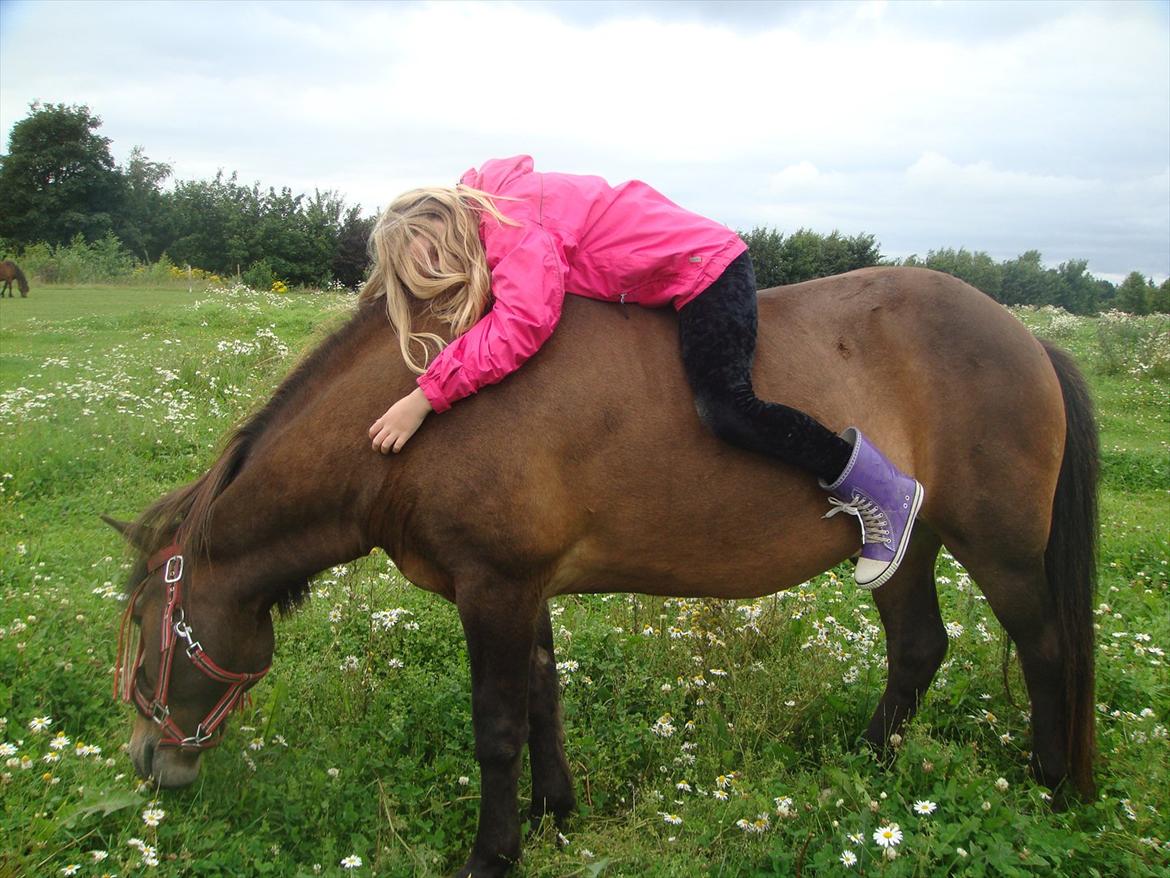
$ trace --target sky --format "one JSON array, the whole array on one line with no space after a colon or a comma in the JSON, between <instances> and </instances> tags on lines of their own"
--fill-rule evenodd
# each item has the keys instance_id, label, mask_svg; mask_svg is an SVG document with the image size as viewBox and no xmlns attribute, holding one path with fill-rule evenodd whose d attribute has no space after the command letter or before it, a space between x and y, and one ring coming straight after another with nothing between
<instances>
[{"instance_id":1,"label":"sky","mask_svg":"<svg viewBox=\"0 0 1170 878\"><path fill-rule=\"evenodd\" d=\"M408 187L448 184L488 158L528 153L539 170L602 175L611 182L643 179L683 206L734 227L874 234L887 257L951 247L986 251L999 261L1038 249L1047 265L1087 258L1091 273L1117 281L1135 269L1159 282L1170 275L1170 2L654 2L647 0L576 2L68 2L0 0L0 138L5 152L12 124L27 116L30 102L84 104L101 118L116 161L124 164L134 146L173 166L176 179L207 179L221 169L246 181L306 192L333 190L371 214Z\"/></svg>"}]
</instances>

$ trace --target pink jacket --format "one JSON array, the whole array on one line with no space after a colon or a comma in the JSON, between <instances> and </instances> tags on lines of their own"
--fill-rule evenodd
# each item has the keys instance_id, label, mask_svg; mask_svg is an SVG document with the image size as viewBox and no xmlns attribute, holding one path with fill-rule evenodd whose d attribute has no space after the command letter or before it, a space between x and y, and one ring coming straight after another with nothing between
<instances>
[{"instance_id":1,"label":"pink jacket","mask_svg":"<svg viewBox=\"0 0 1170 878\"><path fill-rule=\"evenodd\" d=\"M565 292L607 301L636 303L650 308L672 304L677 310L707 288L747 246L731 229L683 209L645 184L634 180L611 188L601 177L534 172L530 156L487 161L479 171L469 169L460 182L498 196L497 208L520 225L503 225L485 213L479 227L492 279L493 306L470 330L453 341L433 361L417 382L436 412L446 411L456 401L506 377L534 354L552 333L559 319Z\"/></svg>"}]
</instances>

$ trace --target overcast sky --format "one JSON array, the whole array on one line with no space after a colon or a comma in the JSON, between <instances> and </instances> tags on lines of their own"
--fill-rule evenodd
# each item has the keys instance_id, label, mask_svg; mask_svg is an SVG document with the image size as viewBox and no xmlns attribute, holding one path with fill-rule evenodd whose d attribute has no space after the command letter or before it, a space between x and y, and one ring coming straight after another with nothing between
<instances>
[{"instance_id":1,"label":"overcast sky","mask_svg":"<svg viewBox=\"0 0 1170 878\"><path fill-rule=\"evenodd\" d=\"M1116 280L1135 269L1160 281L1170 274L1170 6L1167 2L1027 3L584 2L86 3L1 1L0 6L0 135L6 152L9 132L33 102L85 104L101 117L119 163L139 144L152 159L170 162L179 179L209 178L219 169L238 172L242 180L307 192L331 189L372 212L406 187L454 182L463 171L489 157L531 153L539 169L646 180L684 206L743 230L756 226L874 234L891 257L960 245L1004 259L1038 248L1048 265L1084 257L1093 272Z\"/></svg>"}]
</instances>

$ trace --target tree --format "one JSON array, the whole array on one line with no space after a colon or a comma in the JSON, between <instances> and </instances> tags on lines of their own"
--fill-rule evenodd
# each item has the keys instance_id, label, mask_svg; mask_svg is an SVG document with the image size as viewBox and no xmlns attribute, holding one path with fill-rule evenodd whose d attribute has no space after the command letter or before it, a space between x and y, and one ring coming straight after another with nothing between
<instances>
[{"instance_id":1,"label":"tree","mask_svg":"<svg viewBox=\"0 0 1170 878\"><path fill-rule=\"evenodd\" d=\"M161 189L163 183L173 173L170 164L150 161L140 145L132 149L127 167L121 171L123 183L123 197L122 208L115 222L117 235L132 252L145 262L153 262L159 258L174 235L173 220L167 199Z\"/></svg>"},{"instance_id":2,"label":"tree","mask_svg":"<svg viewBox=\"0 0 1170 878\"><path fill-rule=\"evenodd\" d=\"M1152 295L1151 304L1151 311L1164 314L1170 314L1170 277L1160 285Z\"/></svg>"},{"instance_id":3,"label":"tree","mask_svg":"<svg viewBox=\"0 0 1170 878\"><path fill-rule=\"evenodd\" d=\"M873 235L861 234L847 238L835 230L827 236L801 228L788 237L773 229L756 228L749 233L739 233L747 245L755 268L757 286L762 289L833 275L878 264L881 259L880 248Z\"/></svg>"},{"instance_id":4,"label":"tree","mask_svg":"<svg viewBox=\"0 0 1170 878\"><path fill-rule=\"evenodd\" d=\"M1097 312L1099 287L1097 281L1087 273L1087 260L1070 260L1058 266L1057 273L1060 283L1060 294L1056 304L1075 314L1092 314Z\"/></svg>"},{"instance_id":5,"label":"tree","mask_svg":"<svg viewBox=\"0 0 1170 878\"><path fill-rule=\"evenodd\" d=\"M1154 289L1152 282L1148 282L1140 272L1135 271L1130 273L1118 288L1116 299L1116 307L1121 310L1136 315L1144 315L1150 313L1151 300Z\"/></svg>"},{"instance_id":6,"label":"tree","mask_svg":"<svg viewBox=\"0 0 1170 878\"><path fill-rule=\"evenodd\" d=\"M1055 271L1043 269L1040 251L1030 250L1013 260L1005 261L1002 265L1003 270L1002 301L1006 304L1042 305L1054 303L1057 299L1058 282Z\"/></svg>"},{"instance_id":7,"label":"tree","mask_svg":"<svg viewBox=\"0 0 1170 878\"><path fill-rule=\"evenodd\" d=\"M374 217L361 217L360 206L354 206L346 211L337 235L337 246L331 267L333 277L348 288L356 288L365 281L370 261L368 242L376 220Z\"/></svg>"},{"instance_id":8,"label":"tree","mask_svg":"<svg viewBox=\"0 0 1170 878\"><path fill-rule=\"evenodd\" d=\"M753 264L757 285L762 290L787 283L783 257L784 236L776 230L758 227L747 233L739 232L740 236L747 245Z\"/></svg>"},{"instance_id":9,"label":"tree","mask_svg":"<svg viewBox=\"0 0 1170 878\"><path fill-rule=\"evenodd\" d=\"M44 242L61 245L79 234L94 241L112 232L122 196L122 183L109 150L110 140L95 133L102 123L85 105L48 104L32 103L29 116L13 125L8 154L0 158L0 235L25 243Z\"/></svg>"}]
</instances>

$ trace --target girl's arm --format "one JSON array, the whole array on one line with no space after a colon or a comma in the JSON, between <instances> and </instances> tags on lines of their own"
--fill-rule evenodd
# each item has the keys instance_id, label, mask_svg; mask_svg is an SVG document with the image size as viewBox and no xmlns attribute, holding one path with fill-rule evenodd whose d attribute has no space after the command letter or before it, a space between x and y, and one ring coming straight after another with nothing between
<instances>
[{"instance_id":1,"label":"girl's arm","mask_svg":"<svg viewBox=\"0 0 1170 878\"><path fill-rule=\"evenodd\" d=\"M499 381L516 370L538 350L551 335L560 319L564 296L564 277L568 269L552 237L540 226L530 223L518 227L493 230L495 234L508 239L489 242L488 259L497 248L505 250L492 267L493 307L467 332L454 340L441 351L417 382L436 413L446 411L453 403Z\"/></svg>"}]
</instances>

